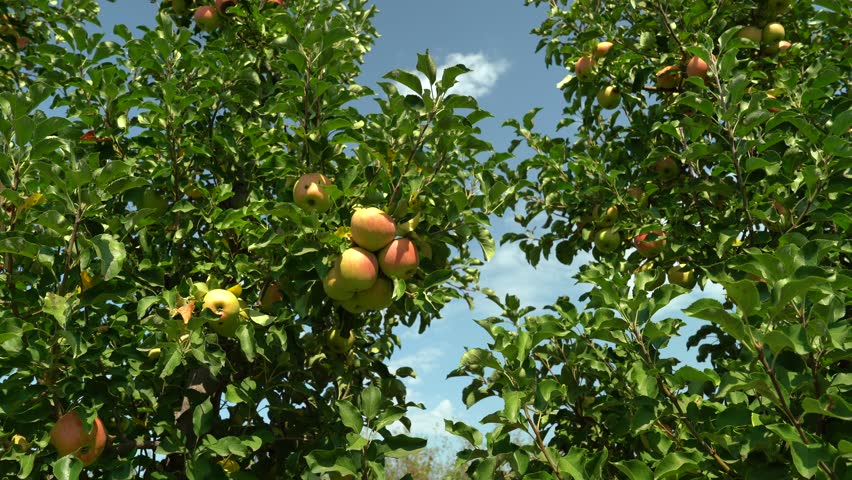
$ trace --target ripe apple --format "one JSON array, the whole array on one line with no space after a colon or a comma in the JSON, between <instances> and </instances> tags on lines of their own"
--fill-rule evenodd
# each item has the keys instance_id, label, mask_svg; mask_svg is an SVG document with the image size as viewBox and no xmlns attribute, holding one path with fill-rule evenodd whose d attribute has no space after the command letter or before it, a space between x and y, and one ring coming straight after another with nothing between
<instances>
[{"instance_id":1,"label":"ripe apple","mask_svg":"<svg viewBox=\"0 0 852 480\"><path fill-rule=\"evenodd\" d=\"M381 250L393 240L396 234L396 226L392 218L380 209L373 207L357 209L352 216L350 225L352 238L357 245L367 250L374 252Z\"/></svg>"},{"instance_id":2,"label":"ripe apple","mask_svg":"<svg viewBox=\"0 0 852 480\"><path fill-rule=\"evenodd\" d=\"M209 32L214 30L220 25L220 18L215 8L211 6L201 6L196 11L193 17L195 22L201 30Z\"/></svg>"},{"instance_id":3,"label":"ripe apple","mask_svg":"<svg viewBox=\"0 0 852 480\"><path fill-rule=\"evenodd\" d=\"M603 57L607 55L608 51L613 47L613 43L608 41L598 43L593 54L594 59L598 59Z\"/></svg>"},{"instance_id":4,"label":"ripe apple","mask_svg":"<svg viewBox=\"0 0 852 480\"><path fill-rule=\"evenodd\" d=\"M682 265L678 265L671 267L668 271L668 280L670 284L677 285L687 289L692 289L696 284L696 280L694 270L690 269L686 269L686 267Z\"/></svg>"},{"instance_id":5,"label":"ripe apple","mask_svg":"<svg viewBox=\"0 0 852 480\"><path fill-rule=\"evenodd\" d=\"M656 74L656 83L658 88L667 89L671 89L675 88L680 84L681 76L678 67L674 66L666 66L658 71Z\"/></svg>"},{"instance_id":6,"label":"ripe apple","mask_svg":"<svg viewBox=\"0 0 852 480\"><path fill-rule=\"evenodd\" d=\"M23 50L24 49L30 44L31 40L27 37L17 37L16 40L16 46L19 50Z\"/></svg>"},{"instance_id":7,"label":"ripe apple","mask_svg":"<svg viewBox=\"0 0 852 480\"><path fill-rule=\"evenodd\" d=\"M86 433L82 421L77 413L72 411L62 416L56 423L50 433L50 440L61 457L72 453L86 465L93 463L101 454L105 447L107 439L107 433L100 418L95 416L91 432Z\"/></svg>"},{"instance_id":8,"label":"ripe apple","mask_svg":"<svg viewBox=\"0 0 852 480\"><path fill-rule=\"evenodd\" d=\"M279 6L283 6L284 5L283 0L266 0L266 1L264 4L264 5L275 4Z\"/></svg>"},{"instance_id":9,"label":"ripe apple","mask_svg":"<svg viewBox=\"0 0 852 480\"><path fill-rule=\"evenodd\" d=\"M671 181L676 179L680 174L680 166L676 160L669 156L667 156L660 160L659 160L654 164L653 169L660 177L663 181Z\"/></svg>"},{"instance_id":10,"label":"ripe apple","mask_svg":"<svg viewBox=\"0 0 852 480\"><path fill-rule=\"evenodd\" d=\"M708 70L708 64L702 59L696 55L691 58L687 64L686 69L687 76L692 77L706 77Z\"/></svg>"},{"instance_id":11,"label":"ripe apple","mask_svg":"<svg viewBox=\"0 0 852 480\"><path fill-rule=\"evenodd\" d=\"M765 26L762 32L762 40L764 44L772 45L776 44L785 37L785 30L782 24L778 23L770 23Z\"/></svg>"},{"instance_id":12,"label":"ripe apple","mask_svg":"<svg viewBox=\"0 0 852 480\"><path fill-rule=\"evenodd\" d=\"M323 279L323 288L327 296L333 300L344 301L349 299L353 296L355 292L341 277L340 262L340 256L334 260L332 267Z\"/></svg>"},{"instance_id":13,"label":"ripe apple","mask_svg":"<svg viewBox=\"0 0 852 480\"><path fill-rule=\"evenodd\" d=\"M216 0L216 7L218 11L224 14L227 9L238 4L237 0Z\"/></svg>"},{"instance_id":14,"label":"ripe apple","mask_svg":"<svg viewBox=\"0 0 852 480\"><path fill-rule=\"evenodd\" d=\"M331 205L331 201L328 194L322 186L330 184L325 176L319 173L308 173L300 177L294 186L293 191L294 202L300 207L308 211L316 211L321 213L327 211Z\"/></svg>"},{"instance_id":15,"label":"ripe apple","mask_svg":"<svg viewBox=\"0 0 852 480\"><path fill-rule=\"evenodd\" d=\"M263 311L270 311L272 306L277 303L283 301L284 297L279 285L276 281L267 285L260 298L260 309Z\"/></svg>"},{"instance_id":16,"label":"ripe apple","mask_svg":"<svg viewBox=\"0 0 852 480\"><path fill-rule=\"evenodd\" d=\"M212 289L204 296L202 308L208 309L217 315L218 319L210 321L211 328L219 334L223 336L233 336L238 328L240 321L240 306L238 298L232 292L222 289Z\"/></svg>"},{"instance_id":17,"label":"ripe apple","mask_svg":"<svg viewBox=\"0 0 852 480\"><path fill-rule=\"evenodd\" d=\"M354 331L350 330L348 336L341 334L337 329L333 329L328 333L327 341L328 345L333 352L340 354L345 354L354 346L355 340L355 336Z\"/></svg>"},{"instance_id":18,"label":"ripe apple","mask_svg":"<svg viewBox=\"0 0 852 480\"><path fill-rule=\"evenodd\" d=\"M754 42L759 45L761 43L763 34L761 29L755 26L746 26L741 28L737 35L741 38L750 40Z\"/></svg>"},{"instance_id":19,"label":"ripe apple","mask_svg":"<svg viewBox=\"0 0 852 480\"><path fill-rule=\"evenodd\" d=\"M597 97L598 102L603 109L613 109L617 107L620 101L621 95L617 88L617 87L611 85L603 88L598 92Z\"/></svg>"},{"instance_id":20,"label":"ripe apple","mask_svg":"<svg viewBox=\"0 0 852 480\"><path fill-rule=\"evenodd\" d=\"M341 287L354 292L365 290L371 287L375 283L378 276L378 262L374 254L360 247L353 247L346 250L341 254L339 263Z\"/></svg>"},{"instance_id":21,"label":"ripe apple","mask_svg":"<svg viewBox=\"0 0 852 480\"><path fill-rule=\"evenodd\" d=\"M608 253L615 251L621 244L621 236L617 229L607 228L595 232L595 245L601 252Z\"/></svg>"},{"instance_id":22,"label":"ripe apple","mask_svg":"<svg viewBox=\"0 0 852 480\"><path fill-rule=\"evenodd\" d=\"M765 50L767 54L774 55L785 52L792 46L791 42L784 40L779 40L776 44L766 47Z\"/></svg>"},{"instance_id":23,"label":"ripe apple","mask_svg":"<svg viewBox=\"0 0 852 480\"><path fill-rule=\"evenodd\" d=\"M596 206L593 211L593 216L596 224L600 227L610 227L616 222L619 217L619 211L617 206L610 206L601 214L600 210L600 206Z\"/></svg>"},{"instance_id":24,"label":"ripe apple","mask_svg":"<svg viewBox=\"0 0 852 480\"><path fill-rule=\"evenodd\" d=\"M402 238L391 241L388 245L382 249L378 255L379 266L384 274L391 278L409 279L417 270L419 263L419 259L416 247L413 241L407 238Z\"/></svg>"},{"instance_id":25,"label":"ripe apple","mask_svg":"<svg viewBox=\"0 0 852 480\"><path fill-rule=\"evenodd\" d=\"M667 243L664 232L659 230L640 234L633 238L633 245L643 258L653 258L659 255L665 247ZM653 239L647 239L650 234Z\"/></svg>"},{"instance_id":26,"label":"ripe apple","mask_svg":"<svg viewBox=\"0 0 852 480\"><path fill-rule=\"evenodd\" d=\"M375 311L382 310L390 306L393 302L394 283L386 277L379 277L376 281L373 286L365 290L355 293L353 297L340 303L344 309L354 314L358 314L370 311Z\"/></svg>"},{"instance_id":27,"label":"ripe apple","mask_svg":"<svg viewBox=\"0 0 852 480\"><path fill-rule=\"evenodd\" d=\"M575 74L580 82L585 82L590 81L593 77L593 73L592 73L595 63L594 59L590 56L584 56L579 59L575 64Z\"/></svg>"}]
</instances>

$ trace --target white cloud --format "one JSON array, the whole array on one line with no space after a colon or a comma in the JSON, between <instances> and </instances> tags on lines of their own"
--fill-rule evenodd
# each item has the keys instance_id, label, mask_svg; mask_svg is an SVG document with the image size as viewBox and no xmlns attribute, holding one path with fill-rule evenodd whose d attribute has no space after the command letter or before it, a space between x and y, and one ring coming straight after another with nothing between
<instances>
[{"instance_id":1,"label":"white cloud","mask_svg":"<svg viewBox=\"0 0 852 480\"><path fill-rule=\"evenodd\" d=\"M409 386L419 384L423 376L435 370L438 366L438 360L445 354L440 348L434 347L426 347L406 356L394 357L388 366L392 372L401 367L409 367L413 368L417 377L405 379L405 383Z\"/></svg>"},{"instance_id":2,"label":"white cloud","mask_svg":"<svg viewBox=\"0 0 852 480\"><path fill-rule=\"evenodd\" d=\"M501 75L509 69L509 62L504 59L491 59L483 53L478 53L450 53L438 68L437 78L440 79L445 69L458 64L462 64L472 71L457 77L455 86L450 89L450 93L480 97L484 96L492 91ZM416 74L420 79L424 89L428 89L430 85L425 76L419 72L411 72ZM395 82L401 93L406 94L414 93L409 89Z\"/></svg>"},{"instance_id":3,"label":"white cloud","mask_svg":"<svg viewBox=\"0 0 852 480\"><path fill-rule=\"evenodd\" d=\"M410 434L423 437L448 436L452 436L445 431L444 419L457 420L461 420L460 416L455 410L452 403L449 399L442 399L435 408L428 410L409 410L407 416L411 421L411 427ZM401 423L395 423L392 429L398 433L405 430Z\"/></svg>"}]
</instances>

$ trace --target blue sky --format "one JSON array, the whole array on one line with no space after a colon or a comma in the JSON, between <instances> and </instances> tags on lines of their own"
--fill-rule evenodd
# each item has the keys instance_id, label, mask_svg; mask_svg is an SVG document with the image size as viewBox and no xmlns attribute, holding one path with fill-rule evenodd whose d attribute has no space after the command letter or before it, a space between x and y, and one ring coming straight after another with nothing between
<instances>
[{"instance_id":1,"label":"blue sky","mask_svg":"<svg viewBox=\"0 0 852 480\"><path fill-rule=\"evenodd\" d=\"M500 126L507 119L521 117L533 107L544 107L536 118L537 127L551 133L560 118L564 100L556 85L567 73L560 67L547 68L541 55L534 53L538 38L528 33L546 17L546 8L525 7L523 0L374 0L380 12L374 20L381 37L367 57L359 82L378 91L375 84L386 72L398 68L413 70L417 54L429 49L439 66L465 63L473 72L460 78L459 92L475 96L483 108L495 116L481 123L484 138L500 150L505 149L513 138L511 130ZM391 366L412 366L419 377L408 381L409 398L425 404L426 411L411 412L414 434L442 436L444 416L476 425L484 415L503 407L499 400L484 402L467 411L461 400L461 390L468 383L466 379L446 379L447 373L456 367L466 347L485 347L488 335L472 320L500 314L488 301L480 301L473 313L461 302L451 304L425 334L419 335L416 330L400 330L404 347L392 358ZM589 258L581 255L575 265L567 267L554 261L542 261L536 269L529 267L517 247L509 245L499 248L497 255L482 269L481 286L491 288L501 297L510 292L519 296L524 304L542 307L564 294L576 300L582 291L572 279L580 262ZM115 22L152 24L156 6L145 0L119 0L113 4L102 2L102 22L107 32ZM674 316L696 298L691 296L681 298L657 315ZM513 226L510 215L507 220L495 219L493 232L496 239ZM670 352L684 359L685 335ZM718 289L712 288L703 293L719 296Z\"/></svg>"}]
</instances>

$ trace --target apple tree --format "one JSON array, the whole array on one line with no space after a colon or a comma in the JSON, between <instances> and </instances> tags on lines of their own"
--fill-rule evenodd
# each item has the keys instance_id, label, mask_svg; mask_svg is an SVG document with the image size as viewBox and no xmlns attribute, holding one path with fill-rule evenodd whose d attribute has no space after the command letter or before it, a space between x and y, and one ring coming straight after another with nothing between
<instances>
[{"instance_id":1,"label":"apple tree","mask_svg":"<svg viewBox=\"0 0 852 480\"><path fill-rule=\"evenodd\" d=\"M849 1L766 0L742 2L666 1L527 0L547 17L535 31L546 63L570 70L559 86L567 103L555 134L535 130L535 111L507 123L517 135L512 150L522 145L532 152L512 174L518 223L524 232L507 234L502 241L518 243L531 266L552 255L562 263L583 262L575 279L586 292L573 300L563 295L541 313L523 305L517 297L489 295L504 313L478 321L492 339L486 348L470 348L453 374L471 378L462 398L469 406L491 396L502 399L503 407L482 419L495 428L485 436L470 426L447 421L447 429L475 445L458 456L474 478L638 478L848 478L852 475L850 331L850 126ZM686 355L670 345L680 335L688 335ZM528 433L529 445L511 443L511 432Z\"/></svg>"},{"instance_id":2,"label":"apple tree","mask_svg":"<svg viewBox=\"0 0 852 480\"><path fill-rule=\"evenodd\" d=\"M376 91L356 82L364 60L378 34L370 22L377 10L365 0L164 1L155 18L129 20L147 25L135 33L129 25L117 25L109 38L97 32L98 6L95 0L34 1L1 5L0 144L0 475L4 478L150 478L155 479L384 478L384 461L418 451L426 442L406 433L408 409L422 407L407 398L402 378L416 374L410 367L391 371L386 361L401 344L394 330L403 325L426 329L450 299L470 299L482 260L494 252L487 219L511 189L497 174L502 156L487 160L492 147L480 138L477 123L488 116L472 98L449 92L466 68L459 64L439 72L428 52L416 57L417 73L394 69ZM397 244L416 251L416 270L393 268L394 254L372 248L372 283L347 286L350 298L382 279L381 302L354 305L329 298L324 284L343 253L353 248L353 212L373 207L391 219ZM316 198L305 204L296 182L308 173ZM484 255L470 249L478 242Z\"/></svg>"}]
</instances>

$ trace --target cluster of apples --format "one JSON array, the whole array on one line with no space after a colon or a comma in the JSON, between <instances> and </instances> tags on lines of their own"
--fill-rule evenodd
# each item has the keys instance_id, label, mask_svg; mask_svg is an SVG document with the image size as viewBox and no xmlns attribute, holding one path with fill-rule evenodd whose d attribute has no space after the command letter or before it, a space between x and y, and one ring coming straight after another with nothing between
<instances>
[{"instance_id":1,"label":"cluster of apples","mask_svg":"<svg viewBox=\"0 0 852 480\"><path fill-rule=\"evenodd\" d=\"M73 454L87 466L95 462L102 453L107 443L107 433L100 417L95 417L91 431L86 433L82 420L76 412L71 411L63 415L56 423L50 433L50 442L57 450L60 457Z\"/></svg>"},{"instance_id":2,"label":"cluster of apples","mask_svg":"<svg viewBox=\"0 0 852 480\"><path fill-rule=\"evenodd\" d=\"M765 25L762 29L756 26L751 25L743 27L737 34L740 38L751 40L759 45L763 45L763 50L766 54L773 55L784 52L792 46L791 42L784 39L786 34L784 26L780 23L775 22Z\"/></svg>"},{"instance_id":3,"label":"cluster of apples","mask_svg":"<svg viewBox=\"0 0 852 480\"><path fill-rule=\"evenodd\" d=\"M575 64L574 73L580 82L588 82L594 80L594 71L597 61L605 57L614 44L608 41L598 42L592 54L581 57ZM613 85L606 85L601 88L597 95L597 99L600 106L605 109L614 109L620 104L621 95L617 87Z\"/></svg>"},{"instance_id":4,"label":"cluster of apples","mask_svg":"<svg viewBox=\"0 0 852 480\"><path fill-rule=\"evenodd\" d=\"M414 242L406 237L397 238L397 227L392 217L377 207L357 208L350 220L350 234L354 245L333 259L331 268L322 280L323 287L327 296L338 303L346 310L355 314L387 308L392 304L394 287L392 279L397 278L405 280L411 278L419 267L419 256ZM331 184L322 173L307 173L298 179L293 190L294 202L304 210L316 212L326 212L332 203L324 187Z\"/></svg>"},{"instance_id":5,"label":"cluster of apples","mask_svg":"<svg viewBox=\"0 0 852 480\"><path fill-rule=\"evenodd\" d=\"M202 31L212 31L219 27L222 16L226 15L227 9L236 5L240 0L216 0L214 5L203 5L198 7L193 14L193 19ZM194 0L171 0L172 8L176 14L182 15L187 14ZM284 6L286 0L263 0L262 6L271 5Z\"/></svg>"}]
</instances>

